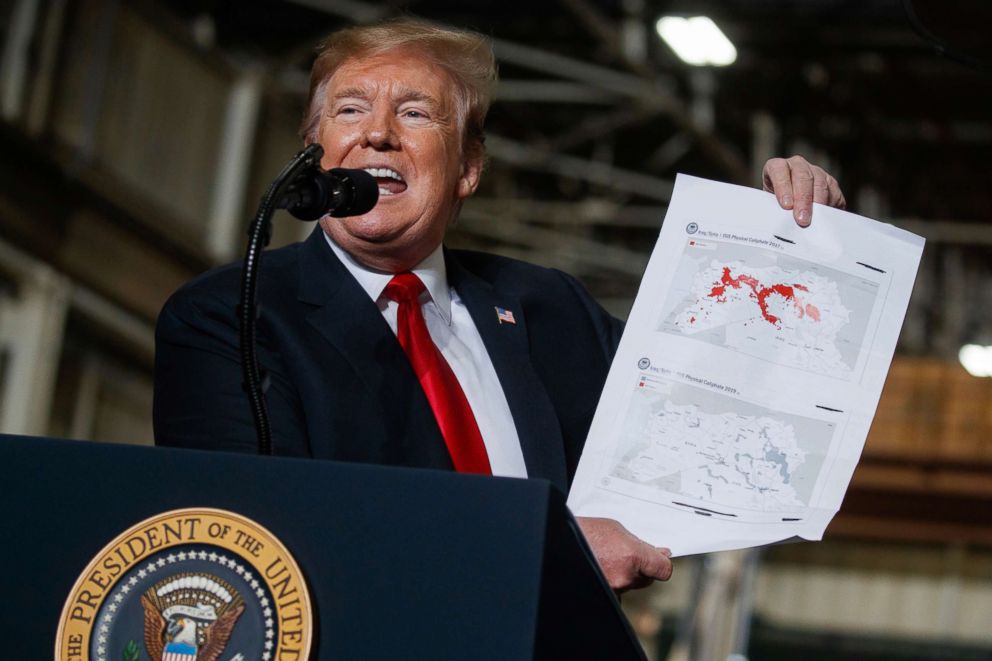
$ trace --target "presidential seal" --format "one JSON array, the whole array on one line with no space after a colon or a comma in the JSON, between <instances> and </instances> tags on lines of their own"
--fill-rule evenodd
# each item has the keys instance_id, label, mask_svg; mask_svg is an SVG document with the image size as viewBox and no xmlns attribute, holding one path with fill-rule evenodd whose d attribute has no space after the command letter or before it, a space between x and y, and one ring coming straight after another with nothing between
<instances>
[{"instance_id":1,"label":"presidential seal","mask_svg":"<svg viewBox=\"0 0 992 661\"><path fill-rule=\"evenodd\" d=\"M267 529L240 515L218 509L194 508L169 511L139 523L118 536L93 559L77 580L65 604L59 623L55 652L56 661L276 661L303 661L309 658L313 633L312 610L308 590L299 568L284 546Z\"/></svg>"}]
</instances>

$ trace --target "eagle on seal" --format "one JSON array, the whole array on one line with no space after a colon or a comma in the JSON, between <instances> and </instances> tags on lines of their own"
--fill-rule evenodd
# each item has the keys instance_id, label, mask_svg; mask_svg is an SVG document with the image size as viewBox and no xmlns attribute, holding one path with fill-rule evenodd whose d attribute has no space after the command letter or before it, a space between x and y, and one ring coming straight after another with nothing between
<instances>
[{"instance_id":1,"label":"eagle on seal","mask_svg":"<svg viewBox=\"0 0 992 661\"><path fill-rule=\"evenodd\" d=\"M235 624L245 608L243 601L220 614L216 620L204 628L202 646L198 634L198 623L191 618L180 616L167 620L156 606L146 595L141 595L141 602L144 609L144 640L147 651L151 659L165 661L216 661L227 645Z\"/></svg>"}]
</instances>

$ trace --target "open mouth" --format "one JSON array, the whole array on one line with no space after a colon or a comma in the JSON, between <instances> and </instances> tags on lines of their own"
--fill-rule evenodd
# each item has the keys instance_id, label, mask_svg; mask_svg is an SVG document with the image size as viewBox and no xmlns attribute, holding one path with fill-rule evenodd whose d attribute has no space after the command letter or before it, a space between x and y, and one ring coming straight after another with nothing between
<instances>
[{"instance_id":1,"label":"open mouth","mask_svg":"<svg viewBox=\"0 0 992 661\"><path fill-rule=\"evenodd\" d=\"M407 188L407 184L401 175L391 168L379 167L371 167L363 169L375 178L378 186L380 196L389 196L398 194L404 192Z\"/></svg>"}]
</instances>

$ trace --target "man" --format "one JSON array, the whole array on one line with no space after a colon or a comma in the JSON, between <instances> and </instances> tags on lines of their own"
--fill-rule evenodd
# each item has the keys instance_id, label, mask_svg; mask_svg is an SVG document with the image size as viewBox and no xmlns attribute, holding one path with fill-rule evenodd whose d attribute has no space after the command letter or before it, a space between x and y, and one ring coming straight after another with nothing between
<instances>
[{"instance_id":1,"label":"man","mask_svg":"<svg viewBox=\"0 0 992 661\"><path fill-rule=\"evenodd\" d=\"M443 238L463 203L477 188L484 164L483 124L496 78L492 49L483 37L409 20L340 30L326 41L313 67L304 140L324 147L323 167L365 168L379 181L380 201L367 215L343 219L325 217L307 242L267 253L259 297L264 312L258 327L259 358L273 380L267 396L276 454L545 478L567 491L621 331L621 324L604 312L576 281L564 274L496 256L442 249ZM241 381L236 317L239 269L234 265L205 274L179 291L162 310L157 331L155 418L156 441L161 445L255 451L255 436ZM578 520L612 588L621 591L671 576L669 553L637 539L611 519ZM843 196L832 177L798 157L768 161L764 182L801 225L809 225L813 201L843 206Z\"/></svg>"}]
</instances>

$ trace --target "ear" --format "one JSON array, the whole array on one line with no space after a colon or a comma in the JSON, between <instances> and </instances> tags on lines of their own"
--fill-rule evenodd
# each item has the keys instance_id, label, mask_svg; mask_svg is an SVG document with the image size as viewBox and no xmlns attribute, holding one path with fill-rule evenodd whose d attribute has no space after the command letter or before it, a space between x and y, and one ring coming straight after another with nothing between
<instances>
[{"instance_id":1,"label":"ear","mask_svg":"<svg viewBox=\"0 0 992 661\"><path fill-rule=\"evenodd\" d=\"M485 152L482 144L474 148L466 148L457 188L457 197L462 200L466 199L474 193L479 184L485 161Z\"/></svg>"}]
</instances>

